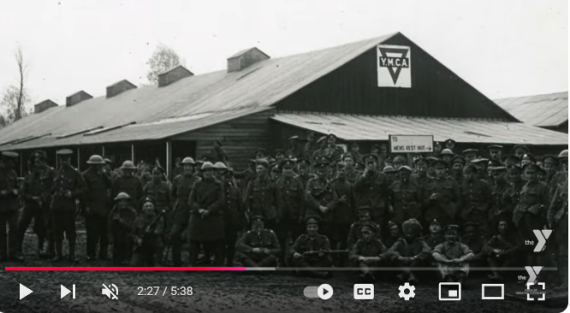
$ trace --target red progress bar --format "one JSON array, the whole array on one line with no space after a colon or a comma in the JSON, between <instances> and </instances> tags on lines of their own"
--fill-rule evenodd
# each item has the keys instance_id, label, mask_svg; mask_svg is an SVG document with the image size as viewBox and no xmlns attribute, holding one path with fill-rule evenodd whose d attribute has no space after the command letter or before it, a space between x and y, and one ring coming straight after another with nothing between
<instances>
[{"instance_id":1,"label":"red progress bar","mask_svg":"<svg viewBox=\"0 0 570 313\"><path fill-rule=\"evenodd\" d=\"M244 267L6 267L5 270L8 271L245 271L248 269Z\"/></svg>"}]
</instances>

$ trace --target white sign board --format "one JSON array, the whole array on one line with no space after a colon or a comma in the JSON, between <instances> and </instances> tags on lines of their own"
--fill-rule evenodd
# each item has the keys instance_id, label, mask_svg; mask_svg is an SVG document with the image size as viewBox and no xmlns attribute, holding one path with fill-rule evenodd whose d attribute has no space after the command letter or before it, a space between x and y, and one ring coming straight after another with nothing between
<instances>
[{"instance_id":1,"label":"white sign board","mask_svg":"<svg viewBox=\"0 0 570 313\"><path fill-rule=\"evenodd\" d=\"M377 63L378 85L380 87L392 87L411 88L411 51L409 46L381 45L377 45Z\"/></svg>"},{"instance_id":2,"label":"white sign board","mask_svg":"<svg viewBox=\"0 0 570 313\"><path fill-rule=\"evenodd\" d=\"M433 152L433 135L389 135L390 147L391 153L429 153Z\"/></svg>"}]
</instances>

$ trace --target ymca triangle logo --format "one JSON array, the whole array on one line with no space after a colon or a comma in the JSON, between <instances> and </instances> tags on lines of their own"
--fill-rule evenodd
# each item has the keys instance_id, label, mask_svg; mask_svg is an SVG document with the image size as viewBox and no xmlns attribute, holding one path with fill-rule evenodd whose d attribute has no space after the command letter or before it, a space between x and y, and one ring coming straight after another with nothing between
<instances>
[{"instance_id":1,"label":"ymca triangle logo","mask_svg":"<svg viewBox=\"0 0 570 313\"><path fill-rule=\"evenodd\" d=\"M409 49L388 48L379 46L378 49L380 54L379 61L379 66L387 68L394 84L396 84L400 75L402 68L408 68L410 63L408 56ZM399 55L399 57L389 56L387 54L394 54Z\"/></svg>"}]
</instances>

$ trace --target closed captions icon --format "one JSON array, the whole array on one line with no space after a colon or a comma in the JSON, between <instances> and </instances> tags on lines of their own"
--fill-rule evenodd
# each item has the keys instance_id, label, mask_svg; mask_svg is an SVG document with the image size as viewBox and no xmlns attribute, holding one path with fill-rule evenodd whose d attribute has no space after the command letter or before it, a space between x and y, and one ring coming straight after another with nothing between
<instances>
[{"instance_id":1,"label":"closed captions icon","mask_svg":"<svg viewBox=\"0 0 570 313\"><path fill-rule=\"evenodd\" d=\"M372 284L355 284L354 287L354 299L359 300L370 300L374 299L374 285Z\"/></svg>"}]
</instances>

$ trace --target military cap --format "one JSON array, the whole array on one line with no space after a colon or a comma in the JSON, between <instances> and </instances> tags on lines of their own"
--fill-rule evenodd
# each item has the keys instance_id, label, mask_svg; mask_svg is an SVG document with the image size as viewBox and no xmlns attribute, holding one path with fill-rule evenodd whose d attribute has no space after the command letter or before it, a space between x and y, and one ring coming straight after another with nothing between
<instances>
[{"instance_id":1,"label":"military cap","mask_svg":"<svg viewBox=\"0 0 570 313\"><path fill-rule=\"evenodd\" d=\"M490 159L482 158L477 158L472 160L471 159L471 164L482 164L480 163L488 164L489 160Z\"/></svg>"},{"instance_id":2,"label":"military cap","mask_svg":"<svg viewBox=\"0 0 570 313\"><path fill-rule=\"evenodd\" d=\"M378 157L376 155L372 154L367 154L362 157L362 162L364 163L368 162L369 159L371 159L376 163L378 163Z\"/></svg>"},{"instance_id":3,"label":"military cap","mask_svg":"<svg viewBox=\"0 0 570 313\"><path fill-rule=\"evenodd\" d=\"M330 160L326 157L320 157L315 160L315 164L314 166L315 168L319 168L326 167L330 165Z\"/></svg>"},{"instance_id":4,"label":"military cap","mask_svg":"<svg viewBox=\"0 0 570 313\"><path fill-rule=\"evenodd\" d=\"M221 170L219 171L226 170L228 169L226 165L222 162L217 162L214 164L214 168L217 170Z\"/></svg>"},{"instance_id":5,"label":"military cap","mask_svg":"<svg viewBox=\"0 0 570 313\"><path fill-rule=\"evenodd\" d=\"M144 196L140 202L140 203L144 205L145 203L149 202L153 204L154 204L154 198L150 196Z\"/></svg>"},{"instance_id":6,"label":"military cap","mask_svg":"<svg viewBox=\"0 0 570 313\"><path fill-rule=\"evenodd\" d=\"M490 145L486 148L489 150L502 150L503 148L503 146L501 145Z\"/></svg>"},{"instance_id":7,"label":"military cap","mask_svg":"<svg viewBox=\"0 0 570 313\"><path fill-rule=\"evenodd\" d=\"M441 225L440 221L436 220L438 219L432 219L434 220L430 221L430 225Z\"/></svg>"},{"instance_id":8,"label":"military cap","mask_svg":"<svg viewBox=\"0 0 570 313\"><path fill-rule=\"evenodd\" d=\"M362 225L360 230L361 232L362 233L366 231L367 230L373 233L376 233L377 231L376 227L369 223L366 223Z\"/></svg>"},{"instance_id":9,"label":"military cap","mask_svg":"<svg viewBox=\"0 0 570 313\"><path fill-rule=\"evenodd\" d=\"M383 169L383 173L386 174L398 172L391 166L385 166Z\"/></svg>"},{"instance_id":10,"label":"military cap","mask_svg":"<svg viewBox=\"0 0 570 313\"><path fill-rule=\"evenodd\" d=\"M400 173L402 171L414 172L413 171L409 166L403 165L405 166L401 166L399 169Z\"/></svg>"},{"instance_id":11,"label":"military cap","mask_svg":"<svg viewBox=\"0 0 570 313\"><path fill-rule=\"evenodd\" d=\"M445 227L445 231L446 233L449 232L455 232L457 233L459 229L459 226L457 225L448 225Z\"/></svg>"},{"instance_id":12,"label":"military cap","mask_svg":"<svg viewBox=\"0 0 570 313\"><path fill-rule=\"evenodd\" d=\"M451 162L453 164L458 163L462 163L460 164L464 165L466 164L466 160L463 156L459 155L454 155L456 156L452 157Z\"/></svg>"},{"instance_id":13,"label":"military cap","mask_svg":"<svg viewBox=\"0 0 570 313\"><path fill-rule=\"evenodd\" d=\"M87 164L97 165L101 165L105 164L105 162L101 156L97 155L92 155L87 162Z\"/></svg>"},{"instance_id":14,"label":"military cap","mask_svg":"<svg viewBox=\"0 0 570 313\"><path fill-rule=\"evenodd\" d=\"M399 163L406 164L407 162L407 161L405 157L401 155L397 155L393 160L392 163Z\"/></svg>"},{"instance_id":15,"label":"military cap","mask_svg":"<svg viewBox=\"0 0 570 313\"><path fill-rule=\"evenodd\" d=\"M530 151L528 147L525 145L515 145L513 148L513 152L514 152L518 149L523 149L527 154Z\"/></svg>"},{"instance_id":16,"label":"military cap","mask_svg":"<svg viewBox=\"0 0 570 313\"><path fill-rule=\"evenodd\" d=\"M308 159L304 158L300 158L297 160L297 164L300 166L310 166L311 164L311 163Z\"/></svg>"},{"instance_id":17,"label":"military cap","mask_svg":"<svg viewBox=\"0 0 570 313\"><path fill-rule=\"evenodd\" d=\"M502 162L505 163L509 160L513 161L515 163L520 163L521 161L521 159L517 156L513 154L507 154L502 157Z\"/></svg>"},{"instance_id":18,"label":"military cap","mask_svg":"<svg viewBox=\"0 0 570 313\"><path fill-rule=\"evenodd\" d=\"M568 157L568 150L564 150L560 152L558 156L559 159L567 159Z\"/></svg>"},{"instance_id":19,"label":"military cap","mask_svg":"<svg viewBox=\"0 0 570 313\"><path fill-rule=\"evenodd\" d=\"M131 198L128 194L124 192L120 192L114 199L114 201L127 200L131 199Z\"/></svg>"},{"instance_id":20,"label":"military cap","mask_svg":"<svg viewBox=\"0 0 570 313\"><path fill-rule=\"evenodd\" d=\"M201 167L201 171L209 170L213 170L215 169L214 165L210 162L204 162Z\"/></svg>"},{"instance_id":21,"label":"military cap","mask_svg":"<svg viewBox=\"0 0 570 313\"><path fill-rule=\"evenodd\" d=\"M441 159L438 159L433 162L432 166L435 167L440 164L442 164L446 169L449 165L447 161L446 163L446 161Z\"/></svg>"},{"instance_id":22,"label":"military cap","mask_svg":"<svg viewBox=\"0 0 570 313\"><path fill-rule=\"evenodd\" d=\"M256 161L255 159L255 164L258 165L260 165L266 168L270 167L269 166L269 162L265 159L257 159Z\"/></svg>"},{"instance_id":23,"label":"military cap","mask_svg":"<svg viewBox=\"0 0 570 313\"><path fill-rule=\"evenodd\" d=\"M550 159L551 160L556 164L559 164L559 161L557 156L549 154L542 156L540 159L543 163Z\"/></svg>"},{"instance_id":24,"label":"military cap","mask_svg":"<svg viewBox=\"0 0 570 313\"><path fill-rule=\"evenodd\" d=\"M194 165L196 164L193 158L189 157L185 157L182 161L181 164L185 164Z\"/></svg>"},{"instance_id":25,"label":"military cap","mask_svg":"<svg viewBox=\"0 0 570 313\"><path fill-rule=\"evenodd\" d=\"M61 149L56 152L57 155L69 155L73 154L73 151L70 149Z\"/></svg>"},{"instance_id":26,"label":"military cap","mask_svg":"<svg viewBox=\"0 0 570 313\"><path fill-rule=\"evenodd\" d=\"M299 139L299 136L298 136L294 135L296 136L292 136L288 139L291 141L295 141Z\"/></svg>"},{"instance_id":27,"label":"military cap","mask_svg":"<svg viewBox=\"0 0 570 313\"><path fill-rule=\"evenodd\" d=\"M351 160L356 160L356 159L355 155L351 152L347 152L343 154L341 159L344 160L347 158L347 157L353 159Z\"/></svg>"},{"instance_id":28,"label":"military cap","mask_svg":"<svg viewBox=\"0 0 570 313\"><path fill-rule=\"evenodd\" d=\"M527 163L521 167L523 168L521 169L526 170L527 168L532 169L538 171L540 170L540 168L537 164L530 162L531 163Z\"/></svg>"},{"instance_id":29,"label":"military cap","mask_svg":"<svg viewBox=\"0 0 570 313\"><path fill-rule=\"evenodd\" d=\"M438 158L433 156L429 156L425 159L430 163L428 164L432 165L439 160L441 159Z\"/></svg>"},{"instance_id":30,"label":"military cap","mask_svg":"<svg viewBox=\"0 0 570 313\"><path fill-rule=\"evenodd\" d=\"M451 139L447 139L446 141L445 139L445 144L450 143L456 144L455 143L457 142L455 140Z\"/></svg>"},{"instance_id":31,"label":"military cap","mask_svg":"<svg viewBox=\"0 0 570 313\"><path fill-rule=\"evenodd\" d=\"M19 154L15 152L9 151L3 151L2 154L3 157L11 158L15 158L19 157Z\"/></svg>"},{"instance_id":32,"label":"military cap","mask_svg":"<svg viewBox=\"0 0 570 313\"><path fill-rule=\"evenodd\" d=\"M521 163L528 162L536 163L536 158L531 154L525 154L521 159Z\"/></svg>"},{"instance_id":33,"label":"military cap","mask_svg":"<svg viewBox=\"0 0 570 313\"><path fill-rule=\"evenodd\" d=\"M305 218L305 224L307 225L314 224L318 225L320 222L320 218L317 216L310 216Z\"/></svg>"},{"instance_id":34,"label":"military cap","mask_svg":"<svg viewBox=\"0 0 570 313\"><path fill-rule=\"evenodd\" d=\"M454 154L451 149L446 148L444 149L440 152L440 156L447 155L453 156Z\"/></svg>"},{"instance_id":35,"label":"military cap","mask_svg":"<svg viewBox=\"0 0 570 313\"><path fill-rule=\"evenodd\" d=\"M470 148L471 149L466 149L461 152L465 155L466 154L476 154L478 153L478 149Z\"/></svg>"},{"instance_id":36,"label":"military cap","mask_svg":"<svg viewBox=\"0 0 570 313\"><path fill-rule=\"evenodd\" d=\"M284 167L291 168L295 167L296 163L296 160L294 159L288 158L283 160L282 160L280 164L279 164L281 168L286 168Z\"/></svg>"},{"instance_id":37,"label":"military cap","mask_svg":"<svg viewBox=\"0 0 570 313\"><path fill-rule=\"evenodd\" d=\"M132 161L128 160L126 161L124 161L121 167L122 170L126 170L124 169L131 170L135 170L137 169L133 163Z\"/></svg>"}]
</instances>

